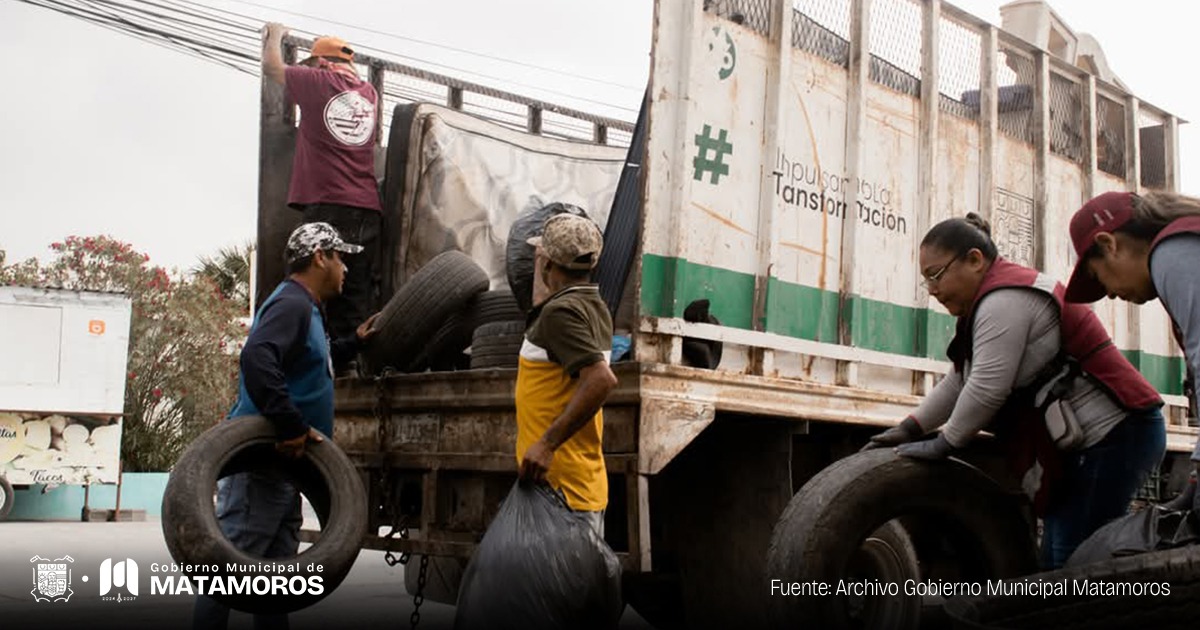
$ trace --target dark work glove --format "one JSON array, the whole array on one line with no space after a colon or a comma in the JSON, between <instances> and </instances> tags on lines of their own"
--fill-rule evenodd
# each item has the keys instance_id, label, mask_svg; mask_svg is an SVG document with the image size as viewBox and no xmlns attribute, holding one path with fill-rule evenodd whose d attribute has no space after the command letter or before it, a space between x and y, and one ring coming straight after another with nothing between
<instances>
[{"instance_id":1,"label":"dark work glove","mask_svg":"<svg viewBox=\"0 0 1200 630\"><path fill-rule=\"evenodd\" d=\"M885 447L890 447L914 441L922 437L924 432L914 417L910 416L897 425L871 437L868 443L861 448L859 452Z\"/></svg>"},{"instance_id":2,"label":"dark work glove","mask_svg":"<svg viewBox=\"0 0 1200 630\"><path fill-rule=\"evenodd\" d=\"M946 439L943 434L939 433L936 438L922 441L903 444L896 447L896 452L902 456L927 460L941 460L949 456L955 449Z\"/></svg>"},{"instance_id":3,"label":"dark work glove","mask_svg":"<svg viewBox=\"0 0 1200 630\"><path fill-rule=\"evenodd\" d=\"M1161 505L1165 509L1173 511L1186 510L1193 510L1200 516L1200 497L1196 491L1197 485L1197 475L1200 474L1200 462L1193 462L1196 469L1193 472L1185 490L1173 499Z\"/></svg>"}]
</instances>

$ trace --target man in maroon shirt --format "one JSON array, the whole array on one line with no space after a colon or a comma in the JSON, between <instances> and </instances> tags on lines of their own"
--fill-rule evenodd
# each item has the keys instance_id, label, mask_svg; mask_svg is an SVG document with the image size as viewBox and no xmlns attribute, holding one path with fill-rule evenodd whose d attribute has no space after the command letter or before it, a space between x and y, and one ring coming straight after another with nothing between
<instances>
[{"instance_id":1,"label":"man in maroon shirt","mask_svg":"<svg viewBox=\"0 0 1200 630\"><path fill-rule=\"evenodd\" d=\"M289 97L301 110L288 201L289 206L302 211L304 223L325 222L335 226L343 239L363 245L363 253L343 257L347 270L342 295L327 305L327 315L332 335L337 338L352 334L374 309L373 298L381 220L381 203L375 178L374 156L379 97L373 86L359 76L353 63L353 51L342 39L322 36L313 43L312 56L297 66L288 66L283 62L282 41L288 31L282 24L270 23L266 27L262 60L264 75L285 87Z\"/></svg>"}]
</instances>

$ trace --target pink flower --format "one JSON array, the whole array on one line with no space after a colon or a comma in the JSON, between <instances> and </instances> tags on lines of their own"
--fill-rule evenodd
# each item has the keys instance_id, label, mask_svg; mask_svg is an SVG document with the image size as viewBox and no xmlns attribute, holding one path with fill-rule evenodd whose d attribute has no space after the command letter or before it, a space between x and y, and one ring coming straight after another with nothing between
<instances>
[{"instance_id":1,"label":"pink flower","mask_svg":"<svg viewBox=\"0 0 1200 630\"><path fill-rule=\"evenodd\" d=\"M155 388L152 393L155 398L159 398L162 396L162 392L161 388Z\"/></svg>"}]
</instances>

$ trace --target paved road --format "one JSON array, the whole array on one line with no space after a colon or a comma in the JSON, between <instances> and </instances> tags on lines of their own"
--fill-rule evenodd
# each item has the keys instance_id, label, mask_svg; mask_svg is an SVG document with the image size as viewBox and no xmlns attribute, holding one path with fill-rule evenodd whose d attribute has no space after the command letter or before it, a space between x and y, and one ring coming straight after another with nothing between
<instances>
[{"instance_id":1,"label":"paved road","mask_svg":"<svg viewBox=\"0 0 1200 630\"><path fill-rule=\"evenodd\" d=\"M139 523L20 522L0 522L0 628L47 630L60 627L75 630L144 629L190 628L193 596L150 595L148 585L149 564L171 562L158 520ZM406 628L413 608L412 598L404 593L404 568L386 566L382 552L363 551L343 584L325 600L292 616L292 629L331 630L335 628ZM71 581L73 595L65 602L36 602L30 592L34 587L31 559L35 555L53 560L68 554L73 559ZM142 584L138 597L132 601L101 601L97 579L102 560L132 558L138 563ZM454 608L426 601L422 608L421 628L449 628L453 626ZM648 630L649 626L628 607L622 620L621 628ZM252 625L249 615L232 614L230 629L250 629Z\"/></svg>"}]
</instances>

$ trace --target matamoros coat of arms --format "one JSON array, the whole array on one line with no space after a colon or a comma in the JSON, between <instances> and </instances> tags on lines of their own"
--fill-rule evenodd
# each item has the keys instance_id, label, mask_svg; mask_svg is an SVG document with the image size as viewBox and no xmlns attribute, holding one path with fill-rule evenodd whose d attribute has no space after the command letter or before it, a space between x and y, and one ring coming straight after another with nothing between
<instances>
[{"instance_id":1,"label":"matamoros coat of arms","mask_svg":"<svg viewBox=\"0 0 1200 630\"><path fill-rule=\"evenodd\" d=\"M39 557L35 555L30 561L33 565L33 582L34 588L30 591L36 601L68 601L73 592L70 587L73 558L66 556L53 560Z\"/></svg>"}]
</instances>

